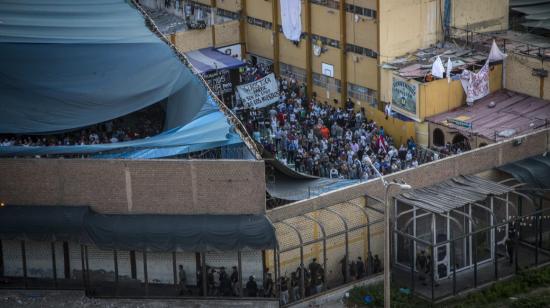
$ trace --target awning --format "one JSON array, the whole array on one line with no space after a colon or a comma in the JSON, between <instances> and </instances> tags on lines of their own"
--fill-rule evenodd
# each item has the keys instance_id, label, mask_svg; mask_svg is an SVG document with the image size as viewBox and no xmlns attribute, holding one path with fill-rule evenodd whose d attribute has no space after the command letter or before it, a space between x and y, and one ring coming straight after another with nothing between
<instances>
[{"instance_id":1,"label":"awning","mask_svg":"<svg viewBox=\"0 0 550 308\"><path fill-rule=\"evenodd\" d=\"M425 188L417 189L399 195L395 198L403 203L412 205L430 212L438 213L442 214L461 207L465 205L485 200L489 195L501 195L513 190L513 188L474 176L460 176L446 181L439 184L430 186Z\"/></svg>"},{"instance_id":2,"label":"awning","mask_svg":"<svg viewBox=\"0 0 550 308\"><path fill-rule=\"evenodd\" d=\"M500 170L510 174L520 182L528 184L532 187L537 188L550 188L550 155L544 156L538 156L532 157L516 162L508 164L498 168Z\"/></svg>"},{"instance_id":3,"label":"awning","mask_svg":"<svg viewBox=\"0 0 550 308\"><path fill-rule=\"evenodd\" d=\"M19 240L54 241L75 241L80 242L82 239L84 222L85 218L90 212L89 207L77 206L7 206L0 207L0 239Z\"/></svg>"},{"instance_id":4,"label":"awning","mask_svg":"<svg viewBox=\"0 0 550 308\"><path fill-rule=\"evenodd\" d=\"M131 250L159 252L184 251L224 251L244 249L273 249L276 242L274 228L265 216L245 215L150 215L92 215L86 220L85 229L93 243L101 249L108 249Z\"/></svg>"},{"instance_id":5,"label":"awning","mask_svg":"<svg viewBox=\"0 0 550 308\"><path fill-rule=\"evenodd\" d=\"M0 209L0 239L21 240L54 241L65 240L94 245L104 250L128 250L158 252L191 251L195 252L208 251L233 251L245 249L274 249L276 242L274 228L264 215L168 215L146 214L133 215L113 214L100 214L93 212L88 206L24 206L6 205Z\"/></svg>"},{"instance_id":6,"label":"awning","mask_svg":"<svg viewBox=\"0 0 550 308\"><path fill-rule=\"evenodd\" d=\"M218 51L213 48L206 48L198 50L185 53L187 57L193 66L197 69L199 73L204 74L216 70L237 68L245 65L245 63L235 58Z\"/></svg>"}]
</instances>

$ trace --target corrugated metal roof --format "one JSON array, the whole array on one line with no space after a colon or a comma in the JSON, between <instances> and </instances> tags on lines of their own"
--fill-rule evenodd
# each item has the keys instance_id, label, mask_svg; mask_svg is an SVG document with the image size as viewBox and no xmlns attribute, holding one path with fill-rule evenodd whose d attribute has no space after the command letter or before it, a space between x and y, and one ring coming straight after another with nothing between
<instances>
[{"instance_id":1,"label":"corrugated metal roof","mask_svg":"<svg viewBox=\"0 0 550 308\"><path fill-rule=\"evenodd\" d=\"M550 2L550 1L546 0L510 0L509 5L510 7L527 6L543 4Z\"/></svg>"},{"instance_id":2,"label":"corrugated metal roof","mask_svg":"<svg viewBox=\"0 0 550 308\"><path fill-rule=\"evenodd\" d=\"M397 196L396 199L404 203L409 204L428 211L442 214L461 207L465 205L485 200L490 195L501 195L513 190L513 188L474 176L460 176L435 185L418 189L403 193Z\"/></svg>"},{"instance_id":3,"label":"corrugated metal roof","mask_svg":"<svg viewBox=\"0 0 550 308\"><path fill-rule=\"evenodd\" d=\"M501 134L505 132L512 132L512 135L519 135L545 126L547 119L550 119L550 103L547 101L515 92L504 90L500 90L489 95L479 100L471 107L463 107L447 112L426 118L428 122L434 123L452 128L467 134L475 134L494 141L505 139L511 136ZM472 124L470 128L465 128L454 124L448 119L459 119ZM496 104L493 108L489 108L492 101Z\"/></svg>"},{"instance_id":4,"label":"corrugated metal roof","mask_svg":"<svg viewBox=\"0 0 550 308\"><path fill-rule=\"evenodd\" d=\"M509 173L520 182L526 183L535 188L541 188L545 189L550 188L550 155L538 156L532 157L500 167L498 169Z\"/></svg>"}]
</instances>

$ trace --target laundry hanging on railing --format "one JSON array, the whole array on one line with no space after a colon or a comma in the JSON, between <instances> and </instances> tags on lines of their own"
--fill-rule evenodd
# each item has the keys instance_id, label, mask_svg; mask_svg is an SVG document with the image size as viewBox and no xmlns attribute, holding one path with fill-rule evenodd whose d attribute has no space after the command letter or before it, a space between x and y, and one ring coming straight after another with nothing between
<instances>
[{"instance_id":1,"label":"laundry hanging on railing","mask_svg":"<svg viewBox=\"0 0 550 308\"><path fill-rule=\"evenodd\" d=\"M476 73L464 69L461 75L461 79L462 85L466 94L466 103L471 106L474 101L484 97L490 93L489 80L489 62L488 60L482 68Z\"/></svg>"},{"instance_id":2,"label":"laundry hanging on railing","mask_svg":"<svg viewBox=\"0 0 550 308\"><path fill-rule=\"evenodd\" d=\"M280 7L282 22L282 27L283 33L288 40L295 41L300 41L301 33L301 1L295 0L280 0Z\"/></svg>"}]
</instances>

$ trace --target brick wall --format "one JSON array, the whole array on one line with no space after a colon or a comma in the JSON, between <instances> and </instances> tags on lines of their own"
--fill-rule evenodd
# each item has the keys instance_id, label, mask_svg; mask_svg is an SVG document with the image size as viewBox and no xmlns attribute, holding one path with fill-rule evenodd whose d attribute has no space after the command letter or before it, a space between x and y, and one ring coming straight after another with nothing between
<instances>
[{"instance_id":1,"label":"brick wall","mask_svg":"<svg viewBox=\"0 0 550 308\"><path fill-rule=\"evenodd\" d=\"M99 212L108 213L149 213L172 214L260 214L265 212L265 186L264 163L257 161L218 160L214 161L200 160L148 160L144 161L67 159L0 159L0 201L7 204L24 205L89 205Z\"/></svg>"},{"instance_id":2,"label":"brick wall","mask_svg":"<svg viewBox=\"0 0 550 308\"><path fill-rule=\"evenodd\" d=\"M416 188L430 186L456 176L474 174L529 157L541 154L550 149L550 128L506 141L496 143L461 154L419 166L418 168L401 171L385 177L388 182L395 178L402 179ZM274 222L297 216L362 196L366 194L383 199L384 187L378 178L370 181L324 194L318 197L296 202L268 211L269 218ZM514 140L522 140L521 145L514 145Z\"/></svg>"}]
</instances>

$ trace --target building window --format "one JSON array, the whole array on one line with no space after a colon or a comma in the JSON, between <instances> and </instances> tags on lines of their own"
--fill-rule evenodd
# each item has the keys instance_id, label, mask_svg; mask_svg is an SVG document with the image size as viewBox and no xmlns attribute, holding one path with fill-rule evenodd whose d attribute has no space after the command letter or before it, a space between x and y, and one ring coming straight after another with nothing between
<instances>
[{"instance_id":1,"label":"building window","mask_svg":"<svg viewBox=\"0 0 550 308\"><path fill-rule=\"evenodd\" d=\"M363 47L351 44L347 44L346 47L346 51L348 52L352 52L361 55L367 56L376 59L378 56L377 52L374 51Z\"/></svg>"},{"instance_id":2,"label":"building window","mask_svg":"<svg viewBox=\"0 0 550 308\"><path fill-rule=\"evenodd\" d=\"M357 85L352 83L348 83L348 93L349 97L362 102L367 102L369 106L376 107L377 107L376 91L368 88Z\"/></svg>"},{"instance_id":3,"label":"building window","mask_svg":"<svg viewBox=\"0 0 550 308\"><path fill-rule=\"evenodd\" d=\"M293 78L299 83L305 83L306 81L306 70L287 64L281 62L280 65L280 75L286 78Z\"/></svg>"},{"instance_id":4,"label":"building window","mask_svg":"<svg viewBox=\"0 0 550 308\"><path fill-rule=\"evenodd\" d=\"M341 90L341 84L340 80L316 73L312 73L313 84L319 87L324 88L330 91L335 92L340 92Z\"/></svg>"},{"instance_id":5,"label":"building window","mask_svg":"<svg viewBox=\"0 0 550 308\"><path fill-rule=\"evenodd\" d=\"M445 138L444 134L442 130L438 128L435 128L433 132L433 144L436 146L444 146L445 144Z\"/></svg>"}]
</instances>

